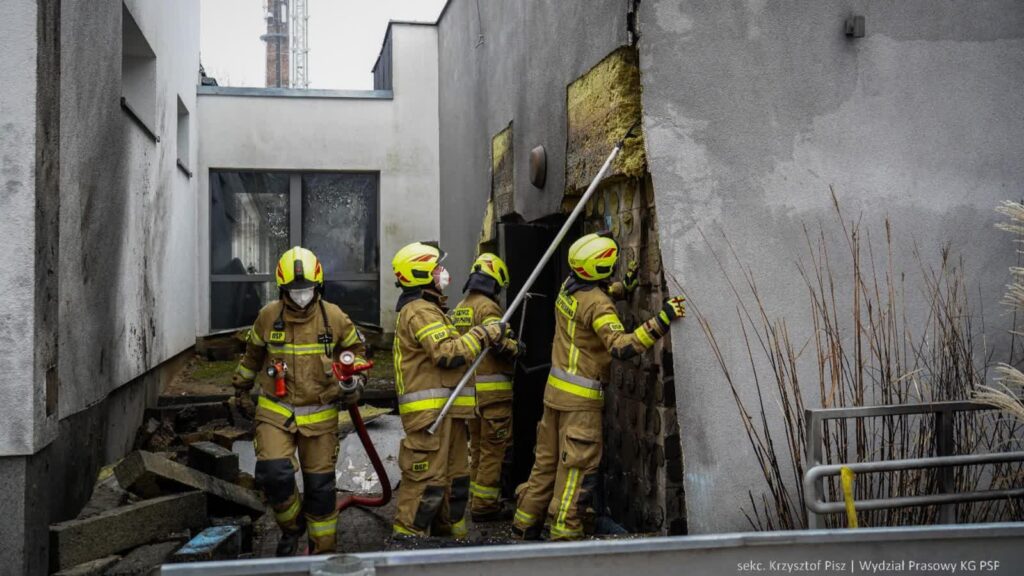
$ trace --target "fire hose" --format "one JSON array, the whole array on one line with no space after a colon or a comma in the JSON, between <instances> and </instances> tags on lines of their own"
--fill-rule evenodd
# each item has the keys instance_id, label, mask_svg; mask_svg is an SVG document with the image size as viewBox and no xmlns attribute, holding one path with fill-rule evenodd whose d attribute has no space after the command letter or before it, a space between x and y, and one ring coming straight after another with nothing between
<instances>
[{"instance_id":1,"label":"fire hose","mask_svg":"<svg viewBox=\"0 0 1024 576\"><path fill-rule=\"evenodd\" d=\"M380 507L385 505L392 499L392 487L386 471L368 433L357 404L346 407L359 439L370 460L382 488L382 494L378 496L346 495L338 498L336 508L340 512L353 505L372 507ZM347 351L341 354L340 361L332 363L332 372L343 392L348 393L354 391L356 386L353 376L370 369L373 365L372 361L362 364L356 364L354 355Z\"/></svg>"},{"instance_id":2,"label":"fire hose","mask_svg":"<svg viewBox=\"0 0 1024 576\"><path fill-rule=\"evenodd\" d=\"M639 119L615 145L613 149L583 195L582 195L540 260L501 318L500 323L507 324L518 306L523 302L532 286L582 211L609 169L611 165L622 149L626 140L639 125ZM433 424L427 429L430 434L434 435L462 390L466 385L489 350L489 346L484 348L467 370L451 393Z\"/></svg>"}]
</instances>

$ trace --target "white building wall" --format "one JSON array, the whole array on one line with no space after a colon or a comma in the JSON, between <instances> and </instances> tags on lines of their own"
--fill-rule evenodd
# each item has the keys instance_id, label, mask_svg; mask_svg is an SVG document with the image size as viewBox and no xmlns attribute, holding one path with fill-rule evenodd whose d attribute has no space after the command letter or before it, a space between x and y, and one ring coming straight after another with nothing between
<instances>
[{"instance_id":1,"label":"white building wall","mask_svg":"<svg viewBox=\"0 0 1024 576\"><path fill-rule=\"evenodd\" d=\"M194 329L202 335L210 330L210 262L209 175L210 169L379 172L380 324L389 331L394 323L394 304L399 294L390 271L390 258L404 243L439 238L439 174L436 27L394 23L392 29L394 66L392 99L379 92L274 90L217 88L199 90L199 154L197 176L200 186L196 256L198 312Z\"/></svg>"},{"instance_id":2,"label":"white building wall","mask_svg":"<svg viewBox=\"0 0 1024 576\"><path fill-rule=\"evenodd\" d=\"M177 167L177 98L190 110L190 164L196 166L196 87L199 65L199 0L164 2L133 0L125 2L156 56L154 134L160 139L156 143L121 109L121 0L62 3L61 187L60 266L60 414L62 419L102 400L106 395L194 344L195 282L194 264L196 179Z\"/></svg>"}]
</instances>

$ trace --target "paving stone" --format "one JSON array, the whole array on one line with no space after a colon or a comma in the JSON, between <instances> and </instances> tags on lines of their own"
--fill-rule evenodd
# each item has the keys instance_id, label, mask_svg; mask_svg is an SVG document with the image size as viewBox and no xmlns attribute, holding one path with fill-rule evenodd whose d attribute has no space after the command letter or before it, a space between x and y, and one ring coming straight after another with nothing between
<instances>
[{"instance_id":1,"label":"paving stone","mask_svg":"<svg viewBox=\"0 0 1024 576\"><path fill-rule=\"evenodd\" d=\"M219 445L211 442L197 442L189 445L188 456L189 466L199 471L229 482L236 483L239 473L239 462L238 455Z\"/></svg>"}]
</instances>

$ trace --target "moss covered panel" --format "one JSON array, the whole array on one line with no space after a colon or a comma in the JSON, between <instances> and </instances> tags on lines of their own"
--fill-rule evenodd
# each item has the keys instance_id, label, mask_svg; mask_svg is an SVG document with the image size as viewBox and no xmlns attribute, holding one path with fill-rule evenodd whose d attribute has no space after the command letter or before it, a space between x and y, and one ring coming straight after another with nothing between
<instances>
[{"instance_id":1,"label":"moss covered panel","mask_svg":"<svg viewBox=\"0 0 1024 576\"><path fill-rule=\"evenodd\" d=\"M515 211L514 196L512 123L495 135L491 141L491 159L492 163L491 182L491 195L494 205L494 209L498 218L508 215Z\"/></svg>"},{"instance_id":2,"label":"moss covered panel","mask_svg":"<svg viewBox=\"0 0 1024 576\"><path fill-rule=\"evenodd\" d=\"M585 74L570 84L567 91L567 106L568 126L566 168L566 195L580 194L595 176L615 144L641 116L641 87L637 54L634 48L622 47L610 54ZM646 161L643 140L638 137L629 139L609 173L634 178L641 178L646 170Z\"/></svg>"}]
</instances>

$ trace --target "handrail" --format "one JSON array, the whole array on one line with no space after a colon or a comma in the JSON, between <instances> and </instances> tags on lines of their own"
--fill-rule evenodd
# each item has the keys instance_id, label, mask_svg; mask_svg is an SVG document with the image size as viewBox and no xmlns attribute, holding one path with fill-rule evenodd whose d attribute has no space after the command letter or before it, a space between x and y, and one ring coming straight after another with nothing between
<instances>
[{"instance_id":1,"label":"handrail","mask_svg":"<svg viewBox=\"0 0 1024 576\"><path fill-rule=\"evenodd\" d=\"M842 468L847 468L858 474L925 468L952 467L1024 461L1024 451L939 457L931 457L843 464L818 465L806 470L803 481L805 495L815 493L815 483L824 477L840 475ZM907 497L882 498L856 501L856 510L874 510L1002 499L1024 496L1024 488L1013 489L960 492ZM845 503L825 501L822 496L812 499L807 497L806 504L808 510L817 514L838 513L845 511Z\"/></svg>"},{"instance_id":2,"label":"handrail","mask_svg":"<svg viewBox=\"0 0 1024 576\"><path fill-rule=\"evenodd\" d=\"M842 467L849 467L855 474L921 468L943 468L939 478L939 494L932 495L865 500L856 503L856 509L870 510L940 504L940 523L949 524L956 522L956 503L1024 496L1024 489L994 490L956 493L953 467L960 466L1024 461L1024 452L972 455L954 455L955 444L953 415L958 412L999 409L988 403L971 401L939 401L922 403L811 409L805 409L805 422L807 427L806 460L809 466L803 477L804 498L809 529L823 528L821 515L844 511L843 503L825 501L823 477L839 474ZM935 456L931 457L888 461L838 464L825 464L823 450L823 426L826 421L839 419L902 416L913 414L933 414L935 419Z\"/></svg>"}]
</instances>

